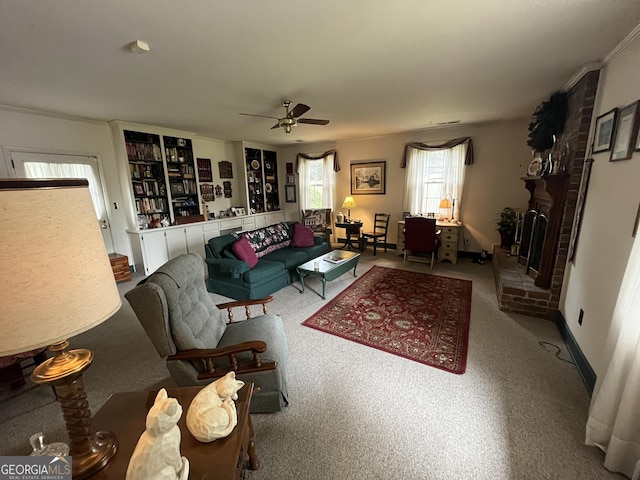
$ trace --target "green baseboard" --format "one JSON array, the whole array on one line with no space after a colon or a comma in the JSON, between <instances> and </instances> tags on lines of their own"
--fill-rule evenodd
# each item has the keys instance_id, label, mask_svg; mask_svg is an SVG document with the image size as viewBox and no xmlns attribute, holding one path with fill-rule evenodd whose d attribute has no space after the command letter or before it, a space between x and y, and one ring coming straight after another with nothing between
<instances>
[{"instance_id":1,"label":"green baseboard","mask_svg":"<svg viewBox=\"0 0 640 480\"><path fill-rule=\"evenodd\" d=\"M561 312L558 311L556 319L556 325L572 357L578 371L590 395L592 395L597 377L576 341L571 332Z\"/></svg>"}]
</instances>

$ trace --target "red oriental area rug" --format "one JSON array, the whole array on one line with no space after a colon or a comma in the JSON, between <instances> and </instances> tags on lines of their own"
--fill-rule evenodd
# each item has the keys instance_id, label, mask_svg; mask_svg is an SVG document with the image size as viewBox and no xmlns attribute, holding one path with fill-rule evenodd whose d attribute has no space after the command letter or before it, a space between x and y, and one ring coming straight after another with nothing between
<instances>
[{"instance_id":1,"label":"red oriental area rug","mask_svg":"<svg viewBox=\"0 0 640 480\"><path fill-rule=\"evenodd\" d=\"M304 321L303 325L453 373L460 374L465 373L468 342L472 285L470 281L382 267L374 266L310 318Z\"/></svg>"}]
</instances>

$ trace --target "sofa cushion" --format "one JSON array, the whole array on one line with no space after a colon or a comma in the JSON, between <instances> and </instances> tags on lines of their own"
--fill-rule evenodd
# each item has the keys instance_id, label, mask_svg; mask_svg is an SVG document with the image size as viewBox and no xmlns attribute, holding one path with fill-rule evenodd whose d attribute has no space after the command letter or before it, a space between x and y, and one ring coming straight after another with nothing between
<instances>
[{"instance_id":1,"label":"sofa cushion","mask_svg":"<svg viewBox=\"0 0 640 480\"><path fill-rule=\"evenodd\" d=\"M259 258L275 250L289 246L291 242L291 233L287 225L283 222L247 232L242 233L241 236L246 238Z\"/></svg>"},{"instance_id":2,"label":"sofa cushion","mask_svg":"<svg viewBox=\"0 0 640 480\"><path fill-rule=\"evenodd\" d=\"M261 261L263 260L274 261L282 263L286 269L294 268L301 264L306 262L309 258L308 254L305 249L284 248L270 253L262 258Z\"/></svg>"},{"instance_id":3,"label":"sofa cushion","mask_svg":"<svg viewBox=\"0 0 640 480\"><path fill-rule=\"evenodd\" d=\"M247 272L244 273L242 279L249 284L261 283L272 279L285 272L285 268L284 264L280 262L276 262L260 259L256 266Z\"/></svg>"},{"instance_id":4,"label":"sofa cushion","mask_svg":"<svg viewBox=\"0 0 640 480\"><path fill-rule=\"evenodd\" d=\"M215 258L224 258L223 252L225 248L229 247L236 241L238 237L232 234L227 234L219 237L215 237L208 240L209 247Z\"/></svg>"},{"instance_id":5,"label":"sofa cushion","mask_svg":"<svg viewBox=\"0 0 640 480\"><path fill-rule=\"evenodd\" d=\"M249 266L250 268L254 268L258 262L258 258L252 247L249 242L245 237L241 236L239 239L234 242L232 248L233 252L238 259L245 261Z\"/></svg>"},{"instance_id":6,"label":"sofa cushion","mask_svg":"<svg viewBox=\"0 0 640 480\"><path fill-rule=\"evenodd\" d=\"M292 247L300 248L301 247L309 247L314 245L314 231L310 228L296 222L293 226L293 232L291 244Z\"/></svg>"}]
</instances>

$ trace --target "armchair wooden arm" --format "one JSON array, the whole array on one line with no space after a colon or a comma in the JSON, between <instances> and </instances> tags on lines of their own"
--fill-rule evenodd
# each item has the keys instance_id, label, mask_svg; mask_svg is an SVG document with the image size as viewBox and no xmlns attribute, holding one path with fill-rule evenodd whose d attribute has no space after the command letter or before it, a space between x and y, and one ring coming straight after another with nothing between
<instances>
[{"instance_id":1,"label":"armchair wooden arm","mask_svg":"<svg viewBox=\"0 0 640 480\"><path fill-rule=\"evenodd\" d=\"M250 307L254 305L263 305L263 314L267 314L267 303L273 301L273 296L269 296L261 299L249 300L236 301L228 302L216 305L220 310L227 309L228 317L228 323L233 323L233 313L232 308L245 306L245 313L247 318L251 318Z\"/></svg>"},{"instance_id":2,"label":"armchair wooden arm","mask_svg":"<svg viewBox=\"0 0 640 480\"><path fill-rule=\"evenodd\" d=\"M168 361L182 360L183 361L197 361L201 360L205 362L206 371L200 373L196 379L200 380L216 378L223 376L230 371L234 371L238 374L251 373L262 371L272 370L276 368L276 362L261 362L258 353L262 353L266 351L267 347L266 343L262 341L249 341L238 344L220 348L212 349L193 349L180 351L174 355L167 357ZM252 360L243 363L239 363L235 355L244 352L252 352ZM229 367L214 367L213 360L217 358L223 358L227 357L229 361Z\"/></svg>"}]
</instances>

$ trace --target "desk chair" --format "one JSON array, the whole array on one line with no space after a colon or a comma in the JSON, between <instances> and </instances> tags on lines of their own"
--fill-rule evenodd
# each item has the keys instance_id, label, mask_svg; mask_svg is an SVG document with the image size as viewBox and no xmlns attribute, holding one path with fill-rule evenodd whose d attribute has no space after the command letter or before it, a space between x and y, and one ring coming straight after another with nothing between
<instances>
[{"instance_id":1,"label":"desk chair","mask_svg":"<svg viewBox=\"0 0 640 480\"><path fill-rule=\"evenodd\" d=\"M407 252L411 250L411 255L418 253L431 253L431 268L432 270L435 254L440 245L439 232L437 230L435 218L415 217L409 217L405 219L405 226L404 231L405 235L404 258L404 264L406 264L407 256Z\"/></svg>"},{"instance_id":2,"label":"desk chair","mask_svg":"<svg viewBox=\"0 0 640 480\"><path fill-rule=\"evenodd\" d=\"M373 239L374 256L376 255L378 239L383 239L384 243L384 250L386 254L387 248L387 234L390 215L385 213L375 213L374 220L374 226L373 231L363 232L362 236L363 238L363 242L365 246L368 239Z\"/></svg>"}]
</instances>

